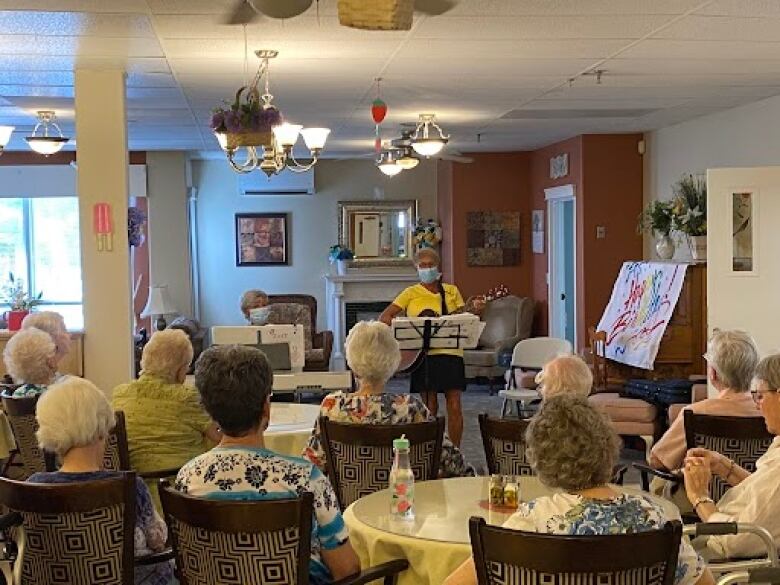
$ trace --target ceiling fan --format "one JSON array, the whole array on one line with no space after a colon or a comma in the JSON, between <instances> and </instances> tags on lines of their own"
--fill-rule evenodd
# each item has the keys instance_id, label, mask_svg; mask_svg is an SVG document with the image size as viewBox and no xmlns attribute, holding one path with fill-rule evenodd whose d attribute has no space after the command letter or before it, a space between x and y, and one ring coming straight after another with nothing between
<instances>
[{"instance_id":1,"label":"ceiling fan","mask_svg":"<svg viewBox=\"0 0 780 585\"><path fill-rule=\"evenodd\" d=\"M231 11L223 20L223 24L234 25L243 25L252 23L262 16L278 19L289 19L304 13L313 4L315 0L237 0ZM415 11L430 16L435 16L445 13L455 6L457 0L413 0Z\"/></svg>"}]
</instances>

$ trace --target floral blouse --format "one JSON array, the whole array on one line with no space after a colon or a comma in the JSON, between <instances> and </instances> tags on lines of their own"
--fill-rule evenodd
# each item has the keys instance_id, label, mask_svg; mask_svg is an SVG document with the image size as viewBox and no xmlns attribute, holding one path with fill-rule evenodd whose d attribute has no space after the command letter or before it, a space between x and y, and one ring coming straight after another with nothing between
<instances>
[{"instance_id":1,"label":"floral blouse","mask_svg":"<svg viewBox=\"0 0 780 585\"><path fill-rule=\"evenodd\" d=\"M337 391L326 396L321 403L320 416L325 416L334 421L356 424L408 424L430 421L432 417L426 405L416 396L409 394L395 394L385 393L374 395L362 395ZM460 450L445 435L442 447L440 474L443 477L471 476L476 475L474 468L466 462ZM323 470L325 469L325 455L319 427L319 420L317 420L308 444L301 455Z\"/></svg>"},{"instance_id":2,"label":"floral blouse","mask_svg":"<svg viewBox=\"0 0 780 585\"><path fill-rule=\"evenodd\" d=\"M662 508L645 496L622 494L610 500L592 499L573 494L559 493L554 495L540 497L520 505L517 511L504 524L504 528L542 533L572 535L600 535L633 533L653 530L661 527L668 521L676 518L667 518ZM674 584L679 585L690 585L696 583L705 569L705 564L685 537L681 542Z\"/></svg>"},{"instance_id":3,"label":"floral blouse","mask_svg":"<svg viewBox=\"0 0 780 585\"><path fill-rule=\"evenodd\" d=\"M19 398L30 397L44 393L48 387L46 385L30 384L23 384L14 390L12 397L15 398Z\"/></svg>"}]
</instances>

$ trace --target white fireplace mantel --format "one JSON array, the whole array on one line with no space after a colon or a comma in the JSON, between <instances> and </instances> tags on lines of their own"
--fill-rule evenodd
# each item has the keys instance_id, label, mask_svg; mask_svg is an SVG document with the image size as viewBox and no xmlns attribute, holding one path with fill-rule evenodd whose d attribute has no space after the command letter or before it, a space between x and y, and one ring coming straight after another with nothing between
<instances>
[{"instance_id":1,"label":"white fireplace mantel","mask_svg":"<svg viewBox=\"0 0 780 585\"><path fill-rule=\"evenodd\" d=\"M362 271L353 271L345 275L325 275L326 287L326 302L327 328L334 332L334 345L331 366L333 370L345 370L344 344L346 336L346 304L352 302L367 302L392 301L402 290L419 281L416 272L366 272Z\"/></svg>"}]
</instances>

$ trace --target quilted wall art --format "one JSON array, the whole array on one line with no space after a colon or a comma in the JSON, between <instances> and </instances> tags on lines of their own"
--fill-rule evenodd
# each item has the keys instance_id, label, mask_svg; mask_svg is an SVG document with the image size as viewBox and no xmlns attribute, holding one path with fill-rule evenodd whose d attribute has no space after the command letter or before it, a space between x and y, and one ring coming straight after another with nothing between
<instances>
[{"instance_id":1,"label":"quilted wall art","mask_svg":"<svg viewBox=\"0 0 780 585\"><path fill-rule=\"evenodd\" d=\"M481 211L467 213L467 266L512 266L520 263L520 212L508 212Z\"/></svg>"}]
</instances>

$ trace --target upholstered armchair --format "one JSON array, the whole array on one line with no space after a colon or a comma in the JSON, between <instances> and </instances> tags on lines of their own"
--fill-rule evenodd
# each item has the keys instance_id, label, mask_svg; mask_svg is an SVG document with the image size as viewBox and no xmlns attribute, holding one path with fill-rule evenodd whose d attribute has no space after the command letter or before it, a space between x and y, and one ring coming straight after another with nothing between
<instances>
[{"instance_id":1,"label":"upholstered armchair","mask_svg":"<svg viewBox=\"0 0 780 585\"><path fill-rule=\"evenodd\" d=\"M465 373L467 379L486 377L491 381L496 378L503 378L504 373L507 368L499 364L499 356L503 353L511 353L513 348L519 341L530 337L533 322L534 308L534 301L530 298L522 298L512 295L488 302L481 318L487 324L480 338L478 347L464 351Z\"/></svg>"},{"instance_id":2,"label":"upholstered armchair","mask_svg":"<svg viewBox=\"0 0 780 585\"><path fill-rule=\"evenodd\" d=\"M268 296L270 304L295 304L302 305L308 309L308 322L303 322L306 338L312 342L306 344L305 371L328 371L333 344L333 332L328 330L316 332L317 318L317 301L314 296L303 294L291 294L285 295L273 294Z\"/></svg>"}]
</instances>

